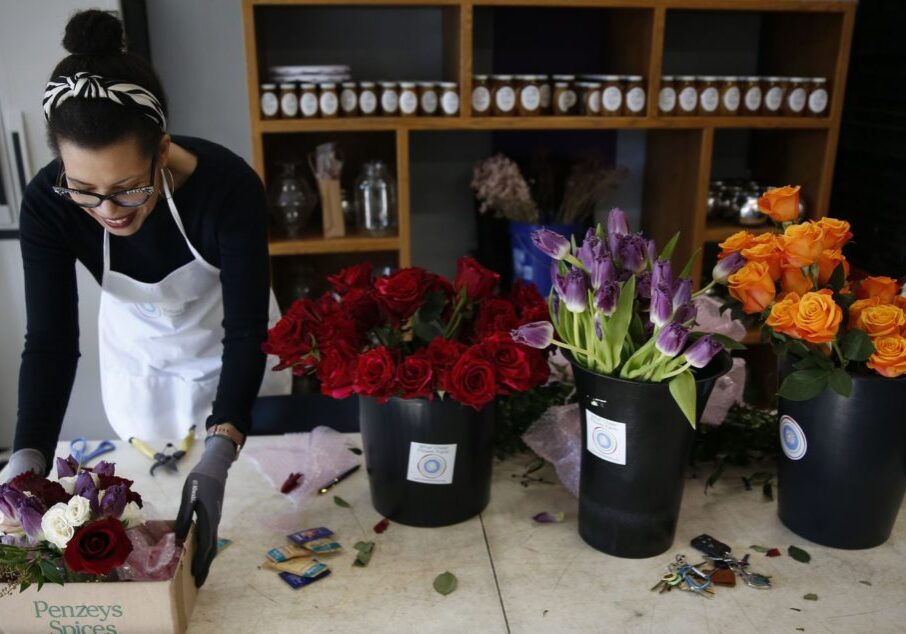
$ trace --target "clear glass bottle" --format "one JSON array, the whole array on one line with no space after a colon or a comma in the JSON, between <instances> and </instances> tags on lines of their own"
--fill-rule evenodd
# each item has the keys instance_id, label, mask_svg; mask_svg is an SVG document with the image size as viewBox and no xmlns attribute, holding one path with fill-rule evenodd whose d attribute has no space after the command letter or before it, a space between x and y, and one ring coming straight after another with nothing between
<instances>
[{"instance_id":1,"label":"clear glass bottle","mask_svg":"<svg viewBox=\"0 0 906 634\"><path fill-rule=\"evenodd\" d=\"M372 236L384 236L394 232L397 222L397 210L396 187L394 179L390 174L386 164L382 161L372 161L365 163L362 173L355 182L355 202L358 228L363 233Z\"/></svg>"},{"instance_id":2,"label":"clear glass bottle","mask_svg":"<svg viewBox=\"0 0 906 634\"><path fill-rule=\"evenodd\" d=\"M310 220L318 199L313 189L301 175L298 169L300 163L292 162L278 163L281 169L279 176L272 182L270 190L270 201L273 223L278 233L288 238L298 238Z\"/></svg>"}]
</instances>

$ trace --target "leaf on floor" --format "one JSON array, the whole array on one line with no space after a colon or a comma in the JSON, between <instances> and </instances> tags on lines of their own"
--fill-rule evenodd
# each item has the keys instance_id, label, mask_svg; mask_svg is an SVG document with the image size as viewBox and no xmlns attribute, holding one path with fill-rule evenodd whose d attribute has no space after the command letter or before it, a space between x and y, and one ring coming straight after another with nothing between
<instances>
[{"instance_id":1,"label":"leaf on floor","mask_svg":"<svg viewBox=\"0 0 906 634\"><path fill-rule=\"evenodd\" d=\"M439 575L434 579L433 586L436 591L442 595L448 595L456 589L458 580L455 575L454 575L448 571Z\"/></svg>"}]
</instances>

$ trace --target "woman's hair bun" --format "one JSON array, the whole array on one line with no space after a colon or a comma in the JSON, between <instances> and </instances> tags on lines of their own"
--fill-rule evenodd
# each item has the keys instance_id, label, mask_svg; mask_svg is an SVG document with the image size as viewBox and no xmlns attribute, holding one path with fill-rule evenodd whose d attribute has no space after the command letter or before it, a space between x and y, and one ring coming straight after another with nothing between
<instances>
[{"instance_id":1,"label":"woman's hair bun","mask_svg":"<svg viewBox=\"0 0 906 634\"><path fill-rule=\"evenodd\" d=\"M71 54L91 55L95 56L114 55L122 53L124 48L123 37L123 25L113 12L92 9L79 12L73 15L66 27L63 42L64 48Z\"/></svg>"}]
</instances>

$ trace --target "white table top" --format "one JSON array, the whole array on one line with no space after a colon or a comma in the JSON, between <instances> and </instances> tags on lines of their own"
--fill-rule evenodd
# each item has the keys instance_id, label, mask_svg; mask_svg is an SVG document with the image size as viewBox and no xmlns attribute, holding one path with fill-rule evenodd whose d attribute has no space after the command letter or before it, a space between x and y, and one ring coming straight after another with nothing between
<instances>
[{"instance_id":1,"label":"white table top","mask_svg":"<svg viewBox=\"0 0 906 634\"><path fill-rule=\"evenodd\" d=\"M737 472L730 470L706 496L703 479L688 480L674 549L661 556L640 560L619 559L597 552L581 540L576 529L577 501L561 486L533 483L523 488L518 477L531 459L525 456L495 464L491 503L481 516L452 527L423 529L393 524L380 536L371 529L382 517L371 507L366 473L361 470L299 512L298 529L325 525L333 530L346 551L329 559L332 576L300 590L292 590L272 571L258 568L269 548L286 543L283 534L261 525L259 517L292 509L244 456L231 469L219 535L235 542L216 559L195 606L189 632L407 632L589 632L798 632L903 632L906 628L906 518L902 513L889 543L868 551L840 551L811 544L789 532L777 519L775 503L764 501L759 490L744 491ZM676 590L662 596L649 591L677 552L695 556L688 540L705 531L730 544L739 556L752 544L780 547L785 555L775 559L752 553L753 569L773 577L774 589L718 588L712 601ZM154 479L148 475L149 460L120 441L116 452L105 456L164 517L176 517L184 477L202 450L197 442L174 475L160 470ZM352 567L354 542L376 541L375 552L368 568ZM448 570L458 576L458 589L448 596L440 596L431 586L435 576ZM538 525L530 518L540 511L565 511L567 520L559 524ZM813 557L808 565L785 556L790 543L804 547ZM274 437L251 437L249 446L276 442ZM333 493L352 504L352 511L334 505ZM551 468L533 474L557 481ZM818 594L818 601L803 600L807 593ZM68 443L60 443L59 454L68 453Z\"/></svg>"}]
</instances>

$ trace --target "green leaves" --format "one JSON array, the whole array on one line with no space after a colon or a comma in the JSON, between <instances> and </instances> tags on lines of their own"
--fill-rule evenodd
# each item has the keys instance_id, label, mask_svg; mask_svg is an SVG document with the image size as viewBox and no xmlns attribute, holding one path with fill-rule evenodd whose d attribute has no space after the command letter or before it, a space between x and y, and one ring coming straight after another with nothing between
<instances>
[{"instance_id":1,"label":"green leaves","mask_svg":"<svg viewBox=\"0 0 906 634\"><path fill-rule=\"evenodd\" d=\"M809 563L811 559L810 554L804 550L796 546L792 545L788 549L788 555L797 561L804 563Z\"/></svg>"},{"instance_id":2,"label":"green leaves","mask_svg":"<svg viewBox=\"0 0 906 634\"><path fill-rule=\"evenodd\" d=\"M635 299L636 279L633 275L622 286L616 308L612 316L606 320L604 326L605 330L604 345L611 347L609 357L610 367L605 368L604 374L612 374L620 362L623 348L634 314L633 307Z\"/></svg>"},{"instance_id":3,"label":"green leaves","mask_svg":"<svg viewBox=\"0 0 906 634\"><path fill-rule=\"evenodd\" d=\"M763 554L769 552L770 548L764 546L756 545L751 545L750 548L751 549L755 551Z\"/></svg>"},{"instance_id":4,"label":"green leaves","mask_svg":"<svg viewBox=\"0 0 906 634\"><path fill-rule=\"evenodd\" d=\"M359 541L354 545L354 549L357 551L357 555L353 565L359 567L363 567L367 566L371 559L375 548L375 542L369 542Z\"/></svg>"},{"instance_id":5,"label":"green leaves","mask_svg":"<svg viewBox=\"0 0 906 634\"><path fill-rule=\"evenodd\" d=\"M456 589L458 581L455 575L454 575L448 571L439 575L434 579L433 586L438 593L445 596L451 593Z\"/></svg>"},{"instance_id":6,"label":"green leaves","mask_svg":"<svg viewBox=\"0 0 906 634\"><path fill-rule=\"evenodd\" d=\"M853 382L851 377L846 371L841 368L835 368L831 372L828 378L828 384L834 391L843 396L848 398L852 394Z\"/></svg>"},{"instance_id":7,"label":"green leaves","mask_svg":"<svg viewBox=\"0 0 906 634\"><path fill-rule=\"evenodd\" d=\"M728 336L716 333L709 333L712 338L722 344L726 350L745 350L746 346L740 342L737 341ZM706 333L701 333L701 337Z\"/></svg>"},{"instance_id":8,"label":"green leaves","mask_svg":"<svg viewBox=\"0 0 906 634\"><path fill-rule=\"evenodd\" d=\"M688 261L678 276L678 278L687 277L690 275L695 263L701 252L700 246L693 254Z\"/></svg>"},{"instance_id":9,"label":"green leaves","mask_svg":"<svg viewBox=\"0 0 906 634\"><path fill-rule=\"evenodd\" d=\"M817 601L818 599L818 595L814 593L810 593L805 595L804 594L803 599L806 600L813 601Z\"/></svg>"},{"instance_id":10,"label":"green leaves","mask_svg":"<svg viewBox=\"0 0 906 634\"><path fill-rule=\"evenodd\" d=\"M696 426L696 394L694 378L690 370L686 370L672 379L669 384L669 389L671 394L683 413L694 430Z\"/></svg>"},{"instance_id":11,"label":"green leaves","mask_svg":"<svg viewBox=\"0 0 906 634\"><path fill-rule=\"evenodd\" d=\"M659 256L659 259L664 260L670 260L672 256L680 236L680 232L676 232L670 240L664 247Z\"/></svg>"},{"instance_id":12,"label":"green leaves","mask_svg":"<svg viewBox=\"0 0 906 634\"><path fill-rule=\"evenodd\" d=\"M335 505L344 508L351 508L351 506L346 500L341 497L337 496L333 496L333 498Z\"/></svg>"},{"instance_id":13,"label":"green leaves","mask_svg":"<svg viewBox=\"0 0 906 634\"><path fill-rule=\"evenodd\" d=\"M443 335L443 328L439 321L447 301L443 291L435 291L426 295L426 299L424 304L418 312L415 317L413 328L413 334L424 342L429 342L438 336Z\"/></svg>"},{"instance_id":14,"label":"green leaves","mask_svg":"<svg viewBox=\"0 0 906 634\"><path fill-rule=\"evenodd\" d=\"M866 361L874 353L875 349L873 344L868 334L861 330L853 329L848 332L843 339L841 348L843 356L850 361Z\"/></svg>"},{"instance_id":15,"label":"green leaves","mask_svg":"<svg viewBox=\"0 0 906 634\"><path fill-rule=\"evenodd\" d=\"M798 401L809 400L816 397L828 386L830 371L820 368L810 368L791 372L784 380L779 391L778 395L789 400Z\"/></svg>"},{"instance_id":16,"label":"green leaves","mask_svg":"<svg viewBox=\"0 0 906 634\"><path fill-rule=\"evenodd\" d=\"M828 281L828 286L833 290L835 294L841 290L845 284L845 280L846 276L845 272L844 265L841 263L837 265Z\"/></svg>"}]
</instances>

